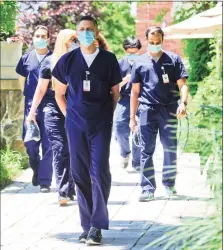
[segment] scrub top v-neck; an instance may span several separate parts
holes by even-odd
[[[37,59],[36,51],[34,50],[31,51],[23,55],[20,59],[18,63],[16,68],[16,72],[20,75],[26,78],[25,82],[24,91],[23,93],[26,98],[28,98],[32,99],[34,95],[37,86],[39,75],[39,71],[41,66],[47,59],[52,53],[52,51],[48,51],[48,52],[43,59],[39,62],[38,57]]]
[[[179,89],[177,84],[177,80],[184,78],[188,78],[188,74],[180,57],[174,53],[166,51],[163,51],[163,53],[157,62],[150,57],[148,53],[143,54],[139,59],[134,65],[132,70],[131,79],[131,83],[140,83],[141,87],[139,99],[140,103],[140,108],[144,108],[151,104],[161,104],[165,105],[176,102],[180,99]],[[169,80],[166,84],[163,80],[163,75],[167,75]]]
[[[111,88],[122,81],[118,62],[114,54],[110,52],[99,49],[99,52],[90,66],[88,66],[83,56],[80,48],[77,48],[61,57],[53,70],[52,75],[62,83],[64,84],[68,84],[68,92],[66,112],[66,118],[77,122],[79,126],[86,127],[95,126],[97,122],[104,121],[112,122],[113,112],[113,104],[110,92],[111,92]],[[89,90],[85,92],[84,85],[85,80],[90,82]]]

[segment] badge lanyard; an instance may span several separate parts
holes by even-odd
[[[163,66],[161,68],[163,72],[162,79],[163,77],[163,83],[165,84],[169,83],[169,79],[168,74],[167,75]]]
[[[86,91],[84,92],[88,91],[89,93],[90,89],[90,82],[89,78],[90,72],[89,71],[85,71],[86,76],[86,80],[83,80],[83,91]]]

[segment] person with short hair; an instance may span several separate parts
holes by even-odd
[[[82,16],[77,24],[77,36],[81,47],[62,56],[54,67],[52,74],[57,80],[55,86],[56,98],[58,105],[65,117],[65,126],[69,145],[71,169],[76,188],[81,224],[83,231],[79,238],[79,242],[85,242],[89,245],[94,245],[101,244],[102,238],[101,229],[108,229],[109,222],[107,206],[111,185],[111,177],[109,165],[110,146],[113,116],[113,114],[119,95],[119,85],[121,78],[118,61],[113,53],[97,48],[94,42],[98,34],[97,22],[92,16]],[[65,94],[68,88],[68,94],[66,101]]]
[[[130,142],[129,140],[131,132],[129,127],[130,117],[130,104],[131,84],[130,80],[131,72],[134,62],[139,58],[139,51],[142,47],[141,43],[139,39],[133,36],[126,38],[123,43],[123,47],[125,51],[126,55],[119,62],[121,75],[123,79],[120,85],[120,97],[116,108],[115,129],[115,135],[120,147],[120,164],[122,168],[126,168],[130,172],[139,171],[140,167],[140,148],[136,146],[132,140],[132,150],[130,148]],[[132,170],[127,168],[129,162],[129,156],[132,151]]]
[[[31,108],[32,103],[34,94],[38,83],[39,71],[41,66],[53,52],[48,49],[49,37],[49,32],[46,26],[39,25],[35,28],[33,37],[33,41],[34,49],[27,53],[22,56],[19,61],[16,68],[16,72],[20,75],[19,80],[23,93],[25,97],[23,131],[22,137],[24,141],[27,129],[26,120]],[[52,180],[52,152],[51,147],[47,138],[44,123],[44,114],[43,107],[44,109],[45,99],[40,104],[36,113],[36,121],[38,126],[40,130],[40,134],[41,140],[37,141],[32,140],[24,143],[29,159],[30,166],[33,171],[32,183],[34,187],[40,185],[40,191],[44,193],[50,192],[50,188]],[[42,156],[40,159],[40,144],[42,149]],[[49,97],[46,95],[46,99]]]
[[[177,133],[177,118],[185,117],[188,95],[188,91],[187,82],[188,74],[180,57],[172,52],[163,50],[162,47],[164,35],[163,31],[160,27],[154,26],[146,30],[146,38],[148,43],[147,52],[141,56],[139,60],[133,67],[131,75],[132,89],[131,96],[130,127],[133,132],[137,124],[135,117],[138,108],[140,112],[141,154],[141,183],[142,191],[138,201],[149,201],[153,199],[156,188],[155,175],[153,161],[153,155],[155,150],[157,133],[159,132],[164,151],[164,156],[162,180],[166,192],[166,196],[171,196],[176,194],[175,183],[176,176],[177,144],[176,131]]]
[[[41,65],[38,84],[35,92],[32,105],[29,114],[27,118],[27,122],[36,121],[36,110],[41,102],[45,97],[44,114],[44,120],[46,131],[47,136],[52,148],[53,156],[53,164],[56,180],[58,195],[58,201],[59,205],[66,205],[69,200],[74,200],[75,191],[74,190],[74,184],[73,179],[71,174],[70,165],[69,152],[66,134],[64,126],[65,120],[64,116],[58,106],[55,99],[55,78],[52,79],[52,69],[55,65],[62,55],[79,47],[75,30],[65,29],[60,31],[58,35],[55,43],[55,47],[52,55]],[[51,97],[46,99],[50,91]]]

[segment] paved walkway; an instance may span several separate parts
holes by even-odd
[[[206,187],[204,178],[200,175],[199,158],[197,154],[183,154],[178,160],[178,172],[176,188],[178,192],[178,196],[172,199],[168,200],[162,198],[163,190],[161,183],[162,148],[159,144],[154,158],[156,169],[156,176],[158,187],[155,200],[151,202],[139,203],[138,198],[140,191],[138,184],[139,174],[134,173],[128,174],[117,165],[118,156],[117,145],[113,140],[111,148],[111,169],[113,181],[111,193],[109,201],[110,231],[103,231],[104,243],[101,249],[128,250],[148,249],[155,250],[163,249],[160,247],[143,248],[149,243],[174,227],[180,225],[185,217],[204,217],[208,211],[208,205],[207,201],[210,195]],[[65,207],[59,207],[57,203],[57,196],[54,185],[51,193],[45,194],[40,193],[38,187],[33,187],[30,183],[32,174],[30,168],[12,184],[1,192],[1,250],[64,250],[89,249],[89,247],[77,242],[78,236],[82,230],[79,225],[78,207],[76,201]],[[92,246],[91,249],[100,248]]]

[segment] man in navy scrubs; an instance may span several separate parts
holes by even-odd
[[[125,57],[119,61],[120,69],[122,78],[122,82],[120,84],[120,98],[117,105],[116,110],[116,138],[119,144],[120,148],[120,163],[122,168],[126,168],[128,166],[129,158],[130,153],[131,153],[129,141],[130,133],[129,123],[130,119],[130,102],[131,86],[130,79],[132,67],[135,61],[138,59],[139,55],[138,53],[142,46],[140,40],[137,38],[132,36],[125,39],[123,43],[123,47],[126,53]],[[133,169],[131,171],[135,170],[139,170],[140,164],[140,147],[135,146],[134,142],[132,142],[132,165]]]
[[[130,123],[130,128],[134,131],[136,124],[135,116],[139,103],[140,117],[141,147],[141,182],[142,192],[138,201],[147,201],[153,199],[156,188],[155,176],[153,162],[153,156],[156,144],[156,137],[159,130],[160,138],[164,151],[163,174],[162,182],[165,188],[166,194],[168,196],[175,194],[176,162],[177,140],[176,136],[177,118],[185,115],[188,95],[188,89],[186,82],[188,75],[180,57],[174,53],[162,50],[162,46],[164,34],[160,27],[151,27],[146,32],[146,38],[148,42],[147,53],[143,54],[139,60],[133,67],[131,78],[132,85],[131,100]],[[180,100],[178,105],[179,98]]]
[[[25,97],[24,124],[23,125],[23,134],[22,136],[24,141],[27,128],[26,121],[26,117],[28,116],[32,103],[33,98],[38,81],[39,74],[39,70],[41,65],[48,56],[53,53],[47,49],[49,36],[47,27],[41,25],[36,27],[34,34],[33,40],[34,48],[33,50],[23,55],[19,61],[16,68],[16,72],[21,76],[19,80]],[[40,131],[41,140],[37,142],[33,140],[25,143],[26,150],[29,157],[29,162],[33,172],[32,184],[36,186],[40,185],[40,192],[49,192],[52,179],[52,153],[50,145],[45,132],[43,119],[44,119],[43,111],[44,103],[44,99],[38,109],[36,119],[37,123],[39,127]],[[40,159],[40,151],[39,153],[40,143],[42,148],[42,159]]]
[[[122,81],[118,62],[114,54],[107,51],[96,48],[94,41],[98,34],[97,23],[95,19],[90,16],[82,16],[77,25],[77,31],[80,47],[62,56],[53,70],[52,75],[58,80],[55,87],[56,99],[60,109],[65,116],[65,125],[69,146],[71,167],[73,178],[76,185],[77,196],[80,214],[81,224],[84,231],[79,238],[79,242],[85,242],[88,244],[101,244],[102,236],[101,229],[108,229],[109,221],[108,216],[107,203],[111,186],[111,176],[109,166],[109,157],[113,114],[119,95],[119,83]],[[67,103],[66,104],[65,94],[68,87]]]

